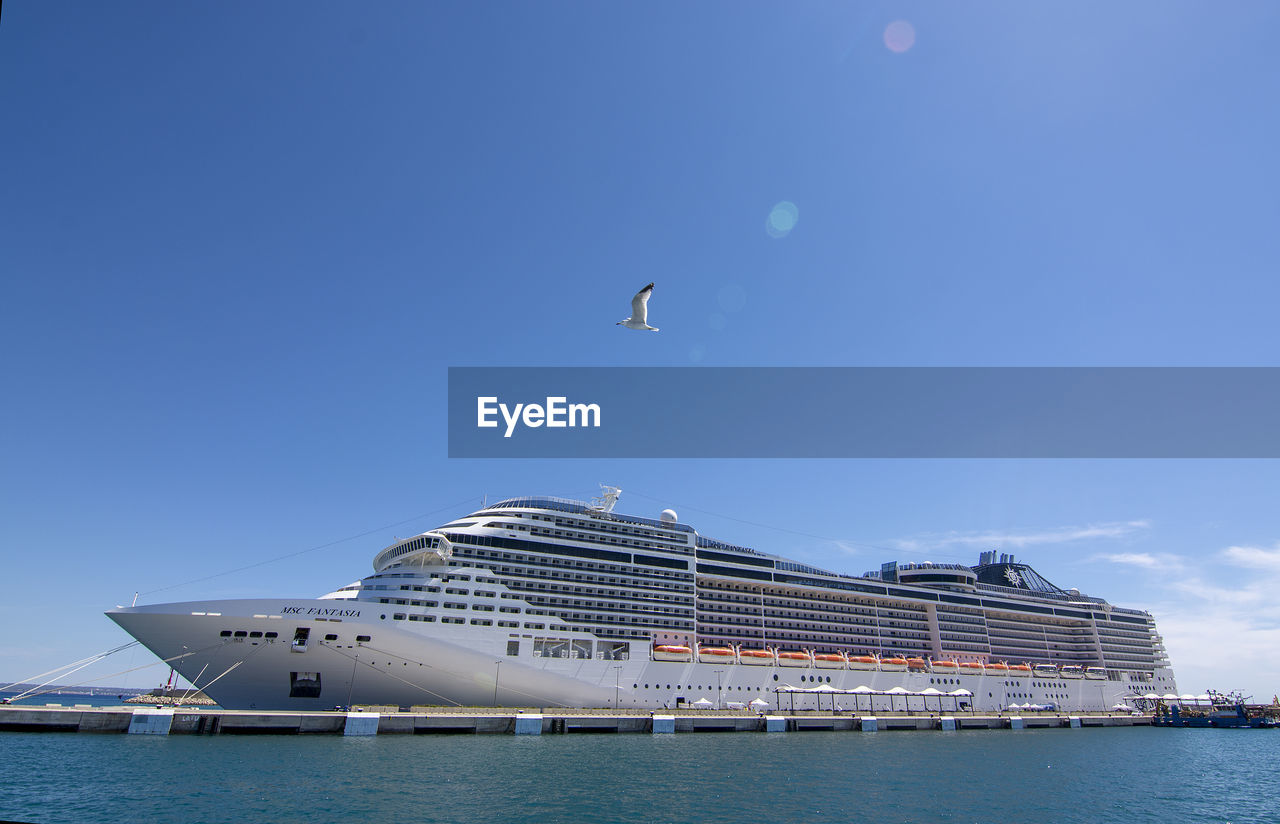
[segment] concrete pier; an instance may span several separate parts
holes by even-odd
[[[669,710],[657,716],[644,711],[461,708],[415,707],[406,712],[394,707],[355,707],[352,712],[245,711],[176,707],[158,711],[142,707],[33,706],[17,705],[0,706],[0,731],[35,732],[87,732],[183,735],[268,734],[287,735],[466,734],[672,733],[711,732],[900,731],[1151,726],[1152,717],[1102,713],[1072,715],[1045,713],[940,716],[936,714],[899,712],[862,717],[849,713],[811,712],[780,713],[764,716],[742,711]]]

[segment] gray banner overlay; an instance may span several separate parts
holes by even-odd
[[[497,458],[1280,458],[1280,368],[1257,368],[753,367],[624,368],[606,367],[450,367],[448,377],[449,457]]]

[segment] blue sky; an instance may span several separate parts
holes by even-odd
[[[1268,3],[982,3],[420,4],[7,3],[0,29],[0,543],[8,570],[0,680],[25,677],[124,640],[102,611],[143,591],[145,601],[321,593],[358,578],[391,537],[424,530],[497,495],[590,496],[602,480],[624,488],[622,510],[650,515],[670,503],[700,532],[856,573],[890,559],[974,561],[981,548],[1016,552],[1057,583],[1156,613],[1184,692],[1240,687],[1266,698],[1280,688],[1280,668],[1265,655],[1280,642],[1280,524],[1275,503],[1280,471],[1274,461],[471,461],[446,458],[445,372],[452,365],[1275,365],[1280,201],[1278,7]],[[617,329],[631,293],[652,279],[654,335]],[[373,534],[266,566],[174,586],[363,533]],[[885,28],[905,20],[916,36],[905,52],[886,47]],[[767,231],[769,213],[785,200],[799,217],[789,232]],[[159,668],[128,677],[138,685],[160,679]]]

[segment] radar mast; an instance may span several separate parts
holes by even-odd
[[[604,513],[611,513],[615,505],[621,494],[621,489],[616,487],[603,484],[600,484],[601,490],[601,496],[591,499],[589,506],[591,510]]]

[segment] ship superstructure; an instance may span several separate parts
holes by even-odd
[[[656,519],[614,513],[619,491],[610,487],[593,503],[546,497],[502,500],[428,532],[397,541],[375,554],[373,574],[315,600],[238,600],[140,606],[112,610],[110,617],[226,708],[323,708],[355,704],[662,708],[703,701],[717,704],[774,703],[786,687],[951,693],[959,706],[988,710],[1025,702],[1071,709],[1105,709],[1133,693],[1177,691],[1167,654],[1150,615],[1055,587],[1013,556],[984,552],[978,564],[889,563],[861,576],[843,575],[702,536],[668,510]]]

